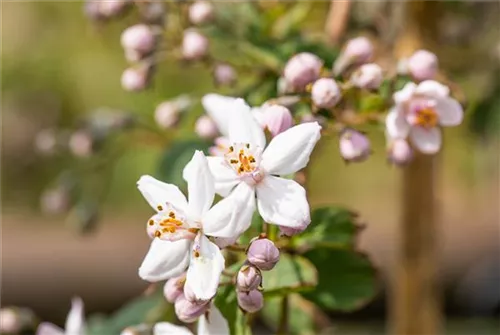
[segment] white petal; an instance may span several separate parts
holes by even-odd
[[[203,218],[203,230],[206,235],[227,238],[237,237],[247,230],[251,223],[252,216],[255,210],[255,193],[253,188],[246,183],[242,182],[234,189],[230,195],[216,204]]]
[[[307,226],[310,222],[310,210],[306,195],[305,189],[295,181],[273,176],[266,176],[257,186],[257,201],[259,213],[266,222],[283,226],[294,228]]]
[[[221,274],[225,267],[225,261],[223,256],[217,245],[208,240],[206,236],[200,234],[194,244],[193,249],[191,252],[191,258],[188,270],[187,272],[185,285],[188,285],[198,300],[209,300],[215,295],[218,287]],[[194,249],[198,251],[199,254],[197,258],[194,251]]]
[[[36,333],[36,335],[65,335],[64,330],[57,326],[51,323],[47,322],[42,322],[38,327]]]
[[[321,126],[316,122],[310,122],[301,124],[293,127],[279,134],[272,139],[262,156],[261,168],[269,174],[276,174],[283,175],[293,173],[303,168],[307,165],[311,153],[320,137]]]
[[[166,322],[159,322],[161,323],[156,323],[153,329],[153,335],[193,335],[193,334],[189,329],[185,327],[179,326]]]
[[[207,157],[209,167],[212,174],[215,180],[215,191],[223,197],[228,196],[235,186],[240,182],[239,178],[237,174],[226,162],[224,157]]]
[[[398,105],[408,102],[412,97],[417,87],[416,83],[410,82],[404,86],[401,90],[394,93],[393,98],[397,106]]]
[[[157,206],[159,205],[163,205],[166,203],[171,203],[175,207],[185,211],[187,207],[187,202],[185,197],[182,193],[177,186],[170,184],[165,183],[158,180],[148,175],[143,175],[137,183],[137,187],[141,192],[152,208],[158,211]]]
[[[439,116],[439,122],[441,126],[456,126],[462,123],[464,115],[464,112],[462,107],[458,101],[452,98],[447,97],[445,98],[436,99],[436,110]]]
[[[241,99],[237,99],[233,105],[233,114],[230,119],[229,124],[229,136],[231,143],[247,143],[264,148],[265,146],[265,137],[264,132],[261,127],[251,113],[251,108]]]
[[[213,305],[210,310],[209,316],[208,320],[205,314],[201,316],[198,322],[197,335],[229,335],[229,328],[227,320],[223,316],[219,310]]]
[[[84,305],[82,299],[78,297],[73,297],[71,308],[66,320],[65,329],[65,333],[69,335],[83,335],[84,331]]]
[[[187,180],[188,184],[188,193],[189,201],[188,206],[189,208],[188,212],[192,219],[200,219],[210,208],[213,202],[215,194],[214,185],[214,177],[210,171],[206,156],[200,151],[196,151],[191,161],[190,162],[192,171],[189,179]]]
[[[154,282],[164,280],[179,275],[187,268],[189,261],[190,246],[193,241],[187,240],[181,240],[173,242],[165,241],[155,238],[152,242],[150,248],[139,269],[139,276],[144,280]]]
[[[410,130],[410,126],[405,119],[404,115],[401,112],[397,107],[393,107],[388,114],[386,118],[386,132],[389,137],[394,139],[397,138],[404,139],[407,137]]]
[[[448,87],[437,82],[433,80],[427,80],[422,82],[417,86],[415,90],[415,94],[421,95],[429,97],[438,98],[448,97],[449,95],[449,89]]]
[[[442,139],[441,138],[441,133],[440,129],[436,127],[430,129],[426,129],[422,127],[412,127],[410,134],[410,137],[414,146],[416,147],[416,149],[425,154],[434,154],[438,152],[441,146]]]
[[[228,136],[229,132],[229,120],[233,113],[234,103],[237,99],[237,98],[225,96],[217,94],[208,94],[203,97],[201,101],[203,106],[207,113],[212,119],[215,123],[220,133],[225,136]]]

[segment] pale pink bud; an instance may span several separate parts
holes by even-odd
[[[369,39],[361,36],[348,41],[345,46],[341,53],[336,60],[333,69],[335,76],[340,74],[349,67],[353,65],[358,65],[366,63],[373,57],[373,46]]]
[[[344,129],[341,134],[339,144],[340,149],[340,153],[343,159],[347,162],[361,162],[367,159],[371,153],[371,147],[370,142],[367,136],[360,132],[353,129]]]
[[[279,105],[270,105],[263,108],[262,115],[263,119],[262,122],[268,130],[269,130],[273,137],[290,128],[293,124],[293,118],[291,113],[286,107]]]
[[[216,84],[219,85],[231,85],[235,83],[237,79],[237,76],[235,71],[233,67],[227,64],[217,64],[214,69],[214,79]]]
[[[163,24],[165,17],[166,12],[165,7],[165,3],[160,1],[151,1],[145,2],[141,2],[140,10],[140,14],[143,19],[147,22],[157,24]]]
[[[183,295],[178,297],[175,303],[175,312],[177,316],[182,322],[189,323],[196,321],[196,319],[207,311],[210,307],[210,303],[200,304],[194,303],[190,301]]]
[[[157,124],[162,128],[166,129],[175,126],[179,120],[181,111],[178,107],[176,103],[172,101],[165,101],[157,106],[155,112],[155,119]]]
[[[122,75],[121,80],[121,84],[123,89],[133,92],[140,91],[146,88],[148,83],[148,67],[130,67],[125,70]]]
[[[54,154],[57,148],[57,139],[55,131],[52,129],[46,129],[39,132],[36,136],[34,141],[35,149],[40,153],[46,155],[50,155]]]
[[[68,145],[70,150],[72,154],[78,157],[86,158],[92,155],[93,151],[94,141],[92,135],[88,131],[84,130],[78,130],[70,136]]]
[[[304,91],[307,85],[313,82],[319,78],[323,64],[323,61],[317,56],[311,53],[303,52],[292,57],[285,66],[283,74],[286,81],[295,91]]]
[[[315,105],[320,108],[330,108],[334,106],[338,103],[341,98],[342,94],[340,89],[336,81],[330,78],[322,78],[313,83],[311,93],[311,97],[314,104]]]
[[[168,302],[173,303],[181,296],[183,295],[185,279],[185,273],[182,274],[176,277],[171,278],[165,283],[163,292],[165,297]]]
[[[365,64],[361,66],[356,70],[353,73],[350,80],[353,85],[359,88],[369,89],[371,90],[379,88],[382,83],[383,79],[383,75],[381,67],[379,65],[372,63],[368,64]]]
[[[40,206],[42,211],[46,214],[52,214],[52,215],[64,213],[69,210],[70,206],[70,196],[68,192],[63,188],[59,187],[59,188],[50,189],[43,192],[40,199]]]
[[[409,72],[413,78],[419,81],[422,81],[434,78],[438,70],[438,60],[437,56],[433,53],[426,50],[417,50],[408,60],[407,66]]]
[[[284,226],[278,226],[280,231],[282,235],[287,236],[293,236],[297,234],[302,233],[308,226],[307,224],[297,228],[292,228]]]
[[[189,19],[192,24],[198,25],[207,23],[212,20],[214,15],[213,10],[213,6],[210,2],[206,1],[195,1],[189,8]]]
[[[248,249],[247,256],[248,262],[256,266],[261,270],[267,271],[272,269],[276,264],[279,260],[280,256],[279,250],[272,241],[266,238],[262,238],[253,241]]]
[[[284,95],[293,92],[293,88],[289,82],[283,77],[279,77],[277,81],[277,91],[278,95]]]
[[[16,334],[33,327],[34,325],[35,317],[32,311],[26,308],[10,307],[0,308],[0,334]]]
[[[412,160],[413,156],[413,151],[411,147],[408,142],[404,139],[393,139],[389,145],[387,155],[388,153],[388,160],[396,165],[403,165],[408,164]]]
[[[260,272],[256,267],[247,265],[243,265],[239,271],[237,275],[236,282],[236,286],[239,291],[249,291],[257,289],[261,284],[262,280],[262,276]]]
[[[107,18],[112,18],[110,17],[116,16],[122,13],[127,7],[131,2],[132,1],[126,0],[107,0],[103,1],[99,1],[99,8],[101,15]]]
[[[152,30],[148,25],[142,24],[138,24],[128,28],[124,30],[121,36],[121,43],[124,49],[134,50],[143,54],[148,54],[154,49],[155,45],[155,37]]]
[[[182,45],[182,51],[184,59],[193,60],[198,60],[206,56],[209,46],[209,41],[205,36],[194,30],[186,30],[184,34]]]
[[[237,297],[238,305],[244,310],[250,313],[254,313],[258,311],[263,308],[264,301],[263,300],[263,294],[258,290],[253,290],[249,292],[237,291]]]
[[[208,116],[207,115],[203,115],[197,119],[195,126],[195,132],[202,138],[206,139],[210,139],[216,137],[218,134],[218,130],[216,125],[212,119]]]

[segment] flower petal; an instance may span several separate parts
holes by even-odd
[[[393,98],[397,106],[398,105],[405,103],[410,100],[414,93],[417,86],[414,82],[408,82],[401,90],[394,93]]]
[[[421,95],[434,98],[439,98],[448,97],[449,95],[449,89],[448,87],[437,82],[433,80],[427,80],[422,82],[417,86],[415,90],[415,94]]]
[[[233,110],[233,114],[229,121],[229,136],[231,143],[247,143],[264,148],[265,146],[265,137],[264,132],[261,127],[251,113],[251,108],[241,99],[237,99],[233,104],[232,108]]]
[[[235,186],[240,182],[239,177],[235,171],[227,164],[224,157],[207,157],[208,163],[209,168],[215,180],[215,191],[223,197],[228,196]]]
[[[137,183],[137,187],[141,192],[152,208],[158,211],[158,206],[166,203],[170,203],[174,206],[184,211],[187,207],[187,202],[185,197],[182,193],[177,186],[170,184],[165,183],[158,180],[148,175],[143,175]]]
[[[215,94],[206,94],[201,100],[201,102],[208,115],[210,116],[215,123],[220,133],[225,136],[228,136],[229,132],[229,120],[232,115],[235,101],[237,100],[237,98]]]
[[[181,274],[187,267],[189,263],[189,249],[192,241],[188,240],[181,240],[173,242],[165,241],[155,238],[152,242],[150,248],[139,269],[139,276],[144,280],[154,282],[164,280]]]
[[[74,297],[72,300],[72,305],[67,317],[65,325],[65,333],[75,335],[83,335],[84,331],[84,325],[85,321],[84,316],[84,305],[82,299],[78,297]]]
[[[388,114],[386,118],[386,132],[388,137],[393,139],[397,138],[404,139],[407,137],[410,130],[410,126],[405,119],[404,115],[397,107],[393,107]]]
[[[304,227],[310,223],[310,210],[306,195],[305,189],[295,181],[273,176],[266,176],[257,186],[257,201],[259,213],[266,222],[279,225],[293,228]]]
[[[188,212],[191,218],[198,220],[209,210],[213,202],[215,194],[214,185],[214,178],[209,168],[207,159],[202,151],[196,151],[190,163],[192,169],[190,178],[187,180],[188,184],[188,195],[189,199],[188,208],[189,206]]]
[[[229,335],[230,332],[227,320],[223,316],[219,310],[213,305],[210,310],[209,316],[207,319],[206,315],[202,315],[198,321],[197,334],[200,335]]]
[[[47,322],[43,322],[39,324],[39,325],[36,332],[36,335],[63,335],[65,334],[64,330],[57,326],[51,323]]]
[[[422,127],[414,127],[411,129],[410,136],[412,142],[416,149],[425,154],[433,154],[437,153],[440,149],[442,141],[441,137],[441,133],[440,129],[436,127],[430,129],[426,129]]]
[[[252,216],[255,210],[255,193],[253,188],[246,183],[242,182],[233,190],[229,196],[219,202],[207,213],[203,219],[203,230],[206,235],[218,237],[229,238],[235,237],[240,235],[247,230],[251,223]]]
[[[187,272],[185,285],[188,285],[198,300],[209,300],[215,295],[218,287],[221,274],[225,267],[225,261],[223,256],[217,245],[211,242],[206,236],[199,234],[193,245],[189,267]]]
[[[279,134],[272,139],[262,156],[261,168],[269,174],[276,174],[283,175],[293,173],[303,168],[307,165],[311,153],[320,137],[321,126],[316,122],[310,122],[301,124],[293,127]]]
[[[458,101],[449,97],[444,98],[436,99],[436,110],[439,116],[439,122],[441,126],[456,126],[461,124],[463,120],[464,114],[463,108]]]
[[[166,322],[159,322],[161,323],[156,323],[153,329],[153,335],[193,335],[193,333],[186,327],[179,326]]]

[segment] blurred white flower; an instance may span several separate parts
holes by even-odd
[[[209,313],[209,316],[203,315],[199,319],[197,329],[197,335],[229,335],[229,327],[227,321],[216,307],[212,306]],[[157,323],[154,327],[153,335],[194,335],[189,329],[185,327],[179,326],[166,322],[160,322],[162,323]]]
[[[78,297],[72,298],[72,304],[71,309],[67,317],[64,330],[53,324],[48,322],[42,322],[39,326],[37,330],[36,335],[85,335],[85,329],[84,306],[82,299]]]

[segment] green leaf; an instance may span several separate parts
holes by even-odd
[[[316,284],[318,275],[315,266],[305,258],[301,256],[292,256],[281,252],[280,260],[271,271],[263,272],[263,284],[265,296],[283,295],[293,292],[298,292],[312,289]]]
[[[300,2],[296,4],[283,15],[282,14],[272,27],[272,36],[276,38],[281,39],[287,36],[290,32],[298,27],[300,23],[302,23],[310,12],[312,3],[308,2]]]
[[[303,296],[309,300],[317,304],[321,309],[327,310],[351,311],[362,307],[367,303],[375,296],[377,292],[376,271],[367,256],[361,253],[351,250],[346,250],[327,248],[319,248],[308,251],[305,255],[318,269],[319,277],[318,284],[315,289],[309,292],[304,292]]]
[[[281,72],[284,65],[279,57],[272,51],[256,45],[242,41],[238,45],[239,50],[247,56],[251,58],[256,62],[264,65],[268,68],[278,73]]]
[[[360,228],[355,222],[355,214],[347,209],[336,207],[323,207],[312,210],[311,223],[307,229],[301,234],[295,237],[293,241],[294,245],[298,247],[313,248],[317,246],[341,248],[353,248],[355,244],[355,237]]]
[[[178,140],[173,142],[171,146],[168,147],[160,158],[159,169],[157,174],[159,179],[165,182],[175,184],[180,186],[182,185],[186,185],[182,177],[182,172],[187,163],[190,161],[193,155],[196,150],[203,150],[206,155],[209,145],[206,141],[195,139],[191,139],[189,140]]]
[[[385,100],[381,95],[373,93],[370,93],[365,95],[361,97],[359,104],[359,111],[363,113],[380,112],[384,111],[386,109]]]
[[[251,335],[252,332],[247,320],[248,316],[243,313],[238,306],[236,292],[234,285],[227,285],[220,288],[215,299],[215,304],[227,321],[230,329],[230,334],[239,335]]]

